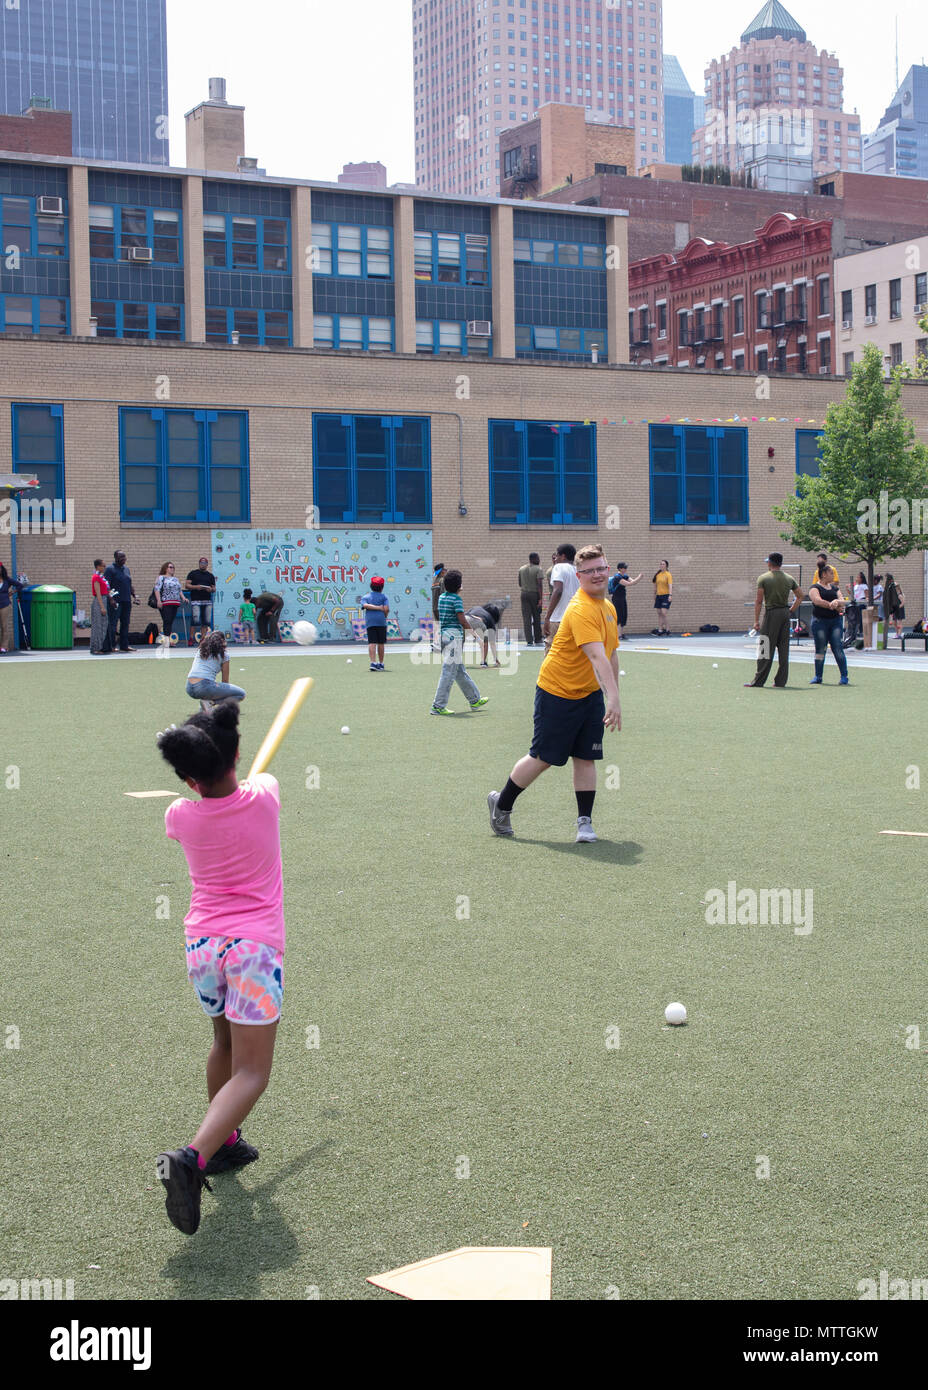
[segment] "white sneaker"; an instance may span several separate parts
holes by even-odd
[[[577,819],[577,827],[576,842],[580,843],[597,842],[597,837],[593,829],[590,817],[582,816]]]

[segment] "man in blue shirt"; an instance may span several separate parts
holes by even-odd
[[[134,650],[129,647],[129,625],[132,605],[139,603],[126,562],[126,554],[118,549],[114,554],[114,563],[106,568],[103,575],[110,587],[109,636],[112,651],[128,652]],[[116,636],[117,622],[120,630],[120,646],[116,647]]]

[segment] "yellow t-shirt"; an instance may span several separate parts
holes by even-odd
[[[816,567],[813,577],[812,582],[814,584],[818,583],[820,576],[818,567]],[[835,578],[834,582],[840,586],[840,578],[834,566],[828,566],[835,572]]]
[[[672,575],[668,569],[657,573],[655,582],[657,596],[668,596],[672,583]]]
[[[592,598],[580,588],[569,602],[554,638],[551,647],[540,668],[537,685],[548,693],[565,699],[582,699],[600,688],[589,659],[581,649],[584,644],[601,641],[608,659],[618,646],[616,609],[609,600]]]

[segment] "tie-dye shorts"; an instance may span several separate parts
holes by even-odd
[[[283,955],[269,945],[242,938],[190,936],[186,938],[187,971],[204,1011],[211,1017],[225,1016],[231,1024],[269,1024],[280,1018],[283,992]]]

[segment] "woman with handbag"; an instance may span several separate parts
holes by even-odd
[[[175,620],[183,599],[181,583],[175,576],[175,565],[167,561],[161,568],[153,590],[154,604],[161,612],[164,637],[170,640]]]

